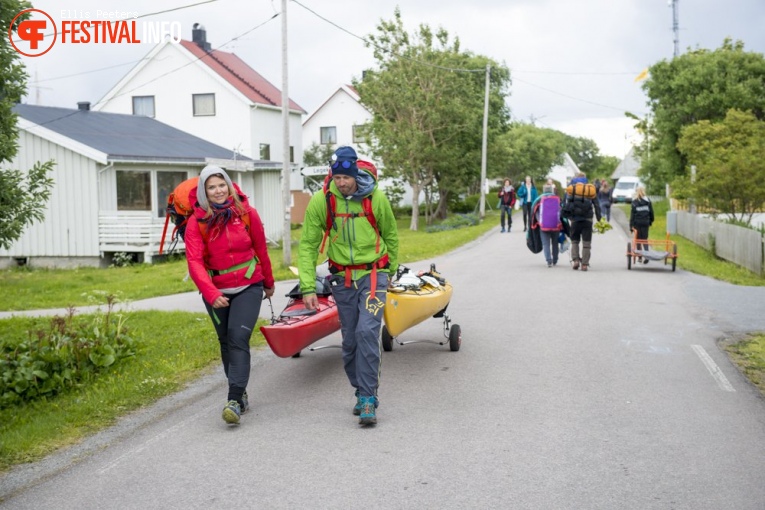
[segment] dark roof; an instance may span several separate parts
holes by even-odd
[[[218,50],[205,51],[193,42],[181,39],[181,45],[232,85],[254,103],[267,105],[282,108],[282,96],[281,91],[234,54]],[[307,113],[296,102],[290,99],[289,109]]]
[[[13,110],[22,118],[97,150],[107,154],[109,159],[128,161],[135,160],[177,162],[205,162],[206,158],[225,159],[234,159],[234,152],[148,117],[74,109],[17,104]],[[246,157],[238,154],[236,159],[251,161]]]

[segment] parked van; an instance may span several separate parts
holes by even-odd
[[[619,178],[613,190],[612,197],[614,203],[631,203],[633,197],[638,187],[645,186],[638,177],[630,176],[625,176],[620,178]]]

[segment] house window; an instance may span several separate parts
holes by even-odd
[[[270,145],[268,144],[260,144],[260,159],[263,160],[270,160]]]
[[[116,170],[117,192],[117,209],[124,211],[151,211],[151,174],[147,171],[126,171]]]
[[[166,213],[168,196],[179,184],[188,178],[187,173],[185,172],[158,171],[157,174],[157,187],[156,204],[157,217],[165,217]]]
[[[192,94],[193,104],[193,116],[213,116],[216,114],[215,109],[215,97],[214,93],[208,93],[204,94]]]
[[[354,143],[367,143],[367,125],[352,125],[352,137]]]
[[[294,146],[290,146],[289,149],[289,159],[290,163],[294,163],[295,162],[294,157]]]
[[[154,96],[132,96],[133,115],[140,116],[155,117],[155,100]]]
[[[332,126],[333,127],[320,127],[320,144],[336,144],[337,140],[336,127]]]

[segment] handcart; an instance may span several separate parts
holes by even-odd
[[[633,238],[627,245],[627,266],[628,270],[632,269],[632,265],[639,266],[639,262],[647,263],[649,261],[659,261],[663,260],[665,266],[671,263],[671,270],[675,272],[678,254],[675,242],[671,241],[669,231],[666,235],[666,239],[662,240],[640,239],[637,238],[637,230],[633,229]]]
[[[384,311],[384,324],[381,331],[383,351],[392,351],[394,341],[400,345],[424,342],[435,343],[439,345],[445,345],[447,341],[417,340],[401,341],[396,338],[405,331],[431,317],[443,319],[443,335],[447,339],[451,351],[459,351],[461,344],[461,327],[456,324],[452,325],[450,317],[446,312],[454,288],[436,270],[435,264],[431,264],[429,272],[420,272],[416,274],[407,268],[401,266],[387,293],[386,304]]]

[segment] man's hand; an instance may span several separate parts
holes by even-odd
[[[316,310],[318,307],[319,301],[318,303],[318,298],[316,294],[308,294],[303,296],[303,302],[305,306],[308,310]]]

